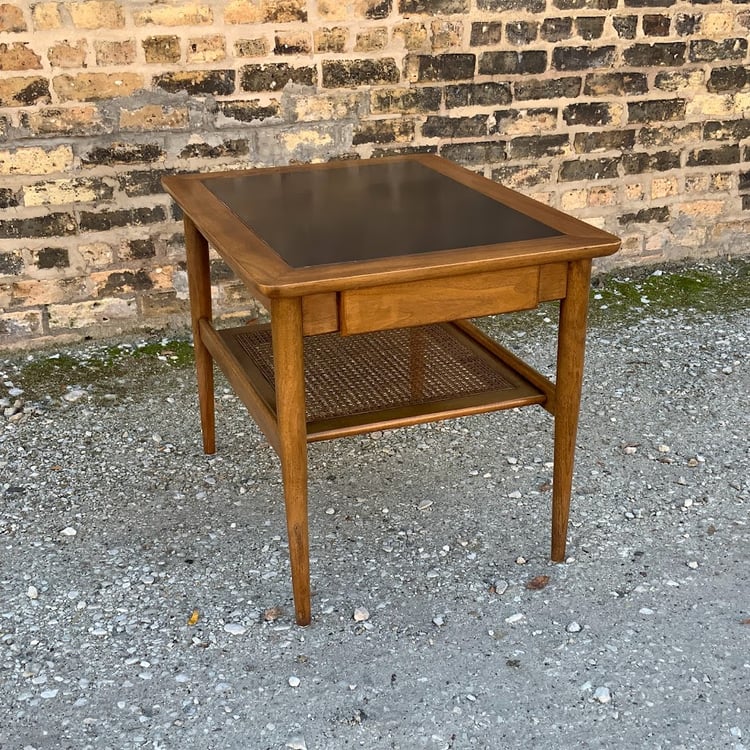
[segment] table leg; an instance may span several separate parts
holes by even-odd
[[[280,453],[285,502],[292,580],[297,625],[307,625],[311,622],[307,489],[307,447],[304,376],[304,364],[301,299],[272,299],[271,310],[272,338]]]
[[[568,270],[567,294],[560,304],[555,407],[551,558],[555,561],[564,561],[565,553],[571,490],[583,371],[591,264],[591,260],[579,260],[569,263]]]
[[[199,323],[201,318],[211,320],[212,316],[210,275],[210,271],[207,240],[197,229],[189,217],[184,215],[184,227],[191,313],[201,422],[204,452],[212,455],[215,451],[214,375],[212,357],[202,340]]]

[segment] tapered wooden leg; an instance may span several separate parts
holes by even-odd
[[[570,501],[583,372],[588,301],[591,267],[591,260],[581,260],[570,263],[568,270],[567,296],[561,300],[560,307],[555,407],[551,558],[555,561],[563,561],[565,556]]]
[[[278,299],[272,301],[271,310],[272,337],[280,453],[282,469],[293,590],[297,625],[308,625],[311,620],[307,494],[307,456],[302,319],[301,299]]]
[[[204,452],[208,454],[215,453],[214,375],[212,358],[201,337],[199,322],[202,318],[212,320],[210,272],[207,241],[186,214],[184,218],[184,228],[191,314],[201,422]]]

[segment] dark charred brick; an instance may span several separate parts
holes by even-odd
[[[690,152],[687,158],[686,166],[690,167],[695,166],[708,166],[734,164],[741,162],[740,149],[739,144],[734,144],[712,149],[697,149]]]
[[[132,259],[142,259],[155,257],[156,253],[155,245],[153,239],[134,239],[127,242],[127,256]]]
[[[589,41],[600,38],[604,32],[605,17],[600,16],[594,17],[583,17],[575,19],[575,27],[577,35],[585,40]]]
[[[329,60],[323,61],[323,86],[328,88],[351,87],[389,83],[397,83],[400,78],[399,70],[393,58],[375,59],[346,60]]]
[[[691,14],[681,13],[676,15],[675,24],[675,30],[679,36],[692,36],[698,31],[701,20],[700,14]]]
[[[115,143],[105,147],[94,147],[86,154],[81,157],[82,164],[92,165],[110,165],[123,164],[146,163],[154,162],[163,156],[163,152],[160,146],[156,144],[137,144]]]
[[[613,26],[619,38],[624,39],[632,39],[636,38],[638,20],[638,16],[618,16],[613,18]]]
[[[37,217],[18,219],[4,219],[0,224],[0,239],[12,239],[24,237],[52,237],[67,236],[75,234],[77,229],[75,219],[72,214],[60,212]]]
[[[584,91],[585,95],[614,95],[621,96],[645,94],[648,90],[648,80],[646,74],[633,72],[611,72],[607,73],[594,73],[587,75]]]
[[[750,138],[750,118],[742,118],[742,119],[723,121],[709,121],[703,124],[703,136],[704,140],[731,140],[737,142]]]
[[[456,53],[448,53],[434,56],[426,55],[416,55],[417,81],[445,81],[467,79],[473,78],[476,61],[476,56],[472,54]]]
[[[181,56],[180,41],[179,37],[175,35],[161,35],[146,38],[141,43],[144,51],[145,57],[147,63],[174,63],[179,62]]]
[[[403,118],[367,121],[359,124],[354,131],[352,145],[358,145],[368,143],[382,144],[413,139],[415,128],[414,121]]]
[[[272,51],[277,55],[291,55],[310,54],[311,50],[310,43],[306,40],[301,40],[297,43],[293,44],[284,40],[281,36],[277,35],[275,38],[274,50]]]
[[[463,13],[469,10],[469,4],[468,0],[399,0],[399,12],[403,14],[446,14]]]
[[[553,52],[552,67],[558,70],[585,70],[599,68],[608,68],[613,64],[615,55],[615,46],[606,46],[601,48],[581,47],[556,47]]]
[[[539,158],[558,155],[565,153],[569,146],[569,139],[567,135],[563,134],[554,134],[550,135],[540,135],[515,137],[510,142],[510,159],[531,158]]]
[[[627,7],[643,8],[664,7],[670,7],[676,4],[677,0],[625,0],[624,5]]]
[[[50,99],[50,94],[48,81],[43,78],[29,78],[27,85],[14,93],[12,97],[4,98],[0,98],[0,106],[30,106],[42,103],[49,103]]]
[[[671,18],[663,14],[645,14],[642,20],[643,31],[646,36],[670,36]]]
[[[563,110],[563,118],[568,125],[580,125],[599,126],[610,124],[613,119],[613,109],[615,105],[605,102],[579,102],[566,106]]]
[[[519,46],[529,44],[536,40],[538,33],[538,23],[526,21],[512,21],[506,23],[505,29],[506,41],[511,44]]]
[[[39,250],[35,255],[35,265],[40,269],[55,269],[66,268],[70,266],[69,255],[67,248],[53,247],[47,247]]]
[[[246,156],[249,152],[248,142],[247,139],[226,139],[219,144],[199,143],[191,143],[186,145],[180,153],[180,158],[218,158],[230,156]]]
[[[750,195],[743,195],[742,198],[742,210],[750,210]]]
[[[461,117],[429,116],[422,127],[422,135],[426,137],[455,138],[478,137],[486,135],[488,126],[488,115],[477,115],[472,117]]]
[[[684,120],[686,111],[686,100],[678,98],[679,99],[661,100],[652,100],[628,102],[628,118],[630,122],[636,122],[645,123],[657,121]]]
[[[136,171],[119,175],[118,177],[120,189],[124,191],[128,196],[133,197],[151,195],[157,195],[164,192],[160,181],[162,176],[172,173],[171,170],[150,170]]]
[[[548,80],[544,79],[533,79],[520,81],[514,84],[515,99],[520,100],[555,98],[576,98],[580,93],[583,80],[579,77],[568,77]]]
[[[390,15],[392,8],[392,0],[383,0],[368,7],[365,14],[368,19],[378,20],[386,18]]]
[[[616,178],[618,175],[618,169],[621,158],[617,157],[615,158],[602,158],[587,160],[578,159],[573,161],[567,161],[562,164],[559,171],[559,179],[562,181],[580,181]]]
[[[552,170],[551,166],[545,164],[523,165],[515,165],[507,164],[492,170],[492,179],[501,184],[512,184],[517,188],[528,187],[533,187],[540,184],[549,184],[552,180]]]
[[[520,11],[526,11],[532,13],[539,13],[544,12],[546,4],[546,0],[478,0],[477,5],[478,10],[499,11],[511,10]]]
[[[494,82],[485,82],[487,83],[450,85],[445,87],[446,105],[448,109],[466,106],[481,106],[509,104],[512,100],[512,96],[510,84]]]
[[[141,269],[134,272],[128,271],[114,272],[109,275],[105,284],[100,291],[100,296],[104,296],[132,291],[144,291],[153,288],[153,282],[145,270]]]
[[[231,268],[221,259],[214,259],[210,261],[210,276],[213,283],[229,281],[235,279],[235,275]]]
[[[616,8],[618,0],[554,0],[553,6],[561,10],[611,10]]]
[[[235,70],[215,70],[213,71],[193,71],[188,74],[173,72],[166,73],[155,76],[152,80],[153,86],[161,89],[170,93],[176,93],[185,92],[191,95],[215,95],[226,96],[234,93],[235,85]]]
[[[19,200],[19,196],[17,192],[10,188],[0,187],[0,209],[7,208],[16,207],[20,205]]]
[[[502,26],[501,22],[493,22],[487,21],[485,22],[472,22],[471,29],[470,44],[473,46],[489,46],[499,44],[502,38]]]
[[[372,113],[385,113],[426,112],[435,111],[440,108],[442,96],[442,89],[438,87],[412,87],[414,88],[396,90],[390,89],[380,90],[376,89],[372,91],[370,105]]]
[[[559,42],[570,38],[572,34],[573,18],[567,17],[565,18],[547,18],[543,21],[540,32],[542,38],[547,41],[552,42]]]
[[[687,48],[686,44],[682,42],[669,42],[671,43],[635,44],[624,50],[623,55],[624,62],[629,66],[638,67],[667,66],[676,66],[684,64]]]
[[[280,91],[289,83],[307,86],[314,86],[317,82],[317,72],[315,68],[310,66],[294,67],[286,63],[272,63],[268,64],[253,64],[245,66],[241,69],[240,87],[243,91]]]
[[[13,276],[20,274],[22,272],[24,265],[23,259],[20,255],[13,252],[0,252],[0,276],[4,275]]]
[[[628,213],[619,217],[619,222],[623,227],[634,223],[665,223],[669,221],[670,217],[669,208],[665,206],[640,209],[638,212]]]
[[[750,172],[741,172],[739,176],[739,187],[740,191],[746,191],[750,190]]]
[[[749,69],[742,66],[732,66],[728,67],[714,68],[711,72],[707,85],[708,90],[715,93],[739,91],[745,87],[750,79]]]
[[[8,117],[0,116],[0,140],[6,140],[9,131],[11,127],[11,123]]]
[[[372,155],[373,158],[379,158],[389,156],[401,155],[418,154],[422,153],[427,154],[437,154],[438,145],[421,145],[419,146],[403,146],[391,148],[373,148]]]
[[[746,57],[748,49],[748,42],[746,38],[732,38],[719,41],[706,39],[694,40],[690,42],[690,48],[689,57],[692,62],[702,62],[720,60],[741,60]]]
[[[266,104],[261,104],[256,101],[223,101],[218,103],[218,111],[226,118],[235,120],[239,122],[259,122],[271,118],[280,117],[280,106],[278,102],[274,102]]]
[[[524,110],[518,110],[514,109],[506,110],[498,110],[493,113],[494,124],[490,125],[490,135],[498,134],[502,135],[506,133],[508,129],[523,119],[542,121],[549,121],[553,122],[557,120],[558,112],[558,108],[531,108]]]
[[[481,55],[479,62],[479,75],[486,75],[540,74],[545,72],[547,65],[547,54],[544,50],[537,51],[498,51],[486,52]]]
[[[106,231],[116,227],[130,227],[158,222],[166,220],[166,215],[163,207],[158,206],[151,208],[145,207],[98,212],[80,212],[80,229],[85,232],[92,231]]]
[[[507,160],[506,143],[499,141],[450,144],[444,144],[440,146],[439,152],[441,156],[457,163],[465,165],[490,164],[502,162]]]
[[[635,144],[635,130],[630,129],[628,130],[620,130],[598,131],[587,133],[576,133],[574,140],[574,147],[576,152],[581,153],[592,153],[598,151],[605,151],[616,150],[625,151],[631,149]]]
[[[702,125],[699,123],[692,123],[688,125],[677,127],[666,127],[662,125],[655,127],[645,127],[641,128],[638,134],[638,142],[645,147],[649,148],[674,146],[680,144],[684,144],[693,143],[701,138]]]
[[[665,151],[652,154],[644,153],[627,154],[623,156],[622,163],[626,174],[639,174],[643,173],[664,171],[680,168],[680,154],[674,152]]]

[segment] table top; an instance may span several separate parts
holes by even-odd
[[[417,279],[606,255],[616,251],[620,242],[614,236],[493,182],[439,157],[419,154],[401,157],[166,177],[163,185],[219,253],[245,282],[267,296],[290,296]]]

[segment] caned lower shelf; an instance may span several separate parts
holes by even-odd
[[[467,324],[445,323],[347,336],[336,333],[307,336],[304,340],[307,441],[328,439],[371,431],[526,405],[544,403],[547,398],[544,391],[502,360],[496,347],[492,347],[482,334]],[[203,320],[204,341],[265,433],[275,432],[276,408],[271,331],[267,324],[216,330]],[[275,433],[268,438],[275,444]]]

